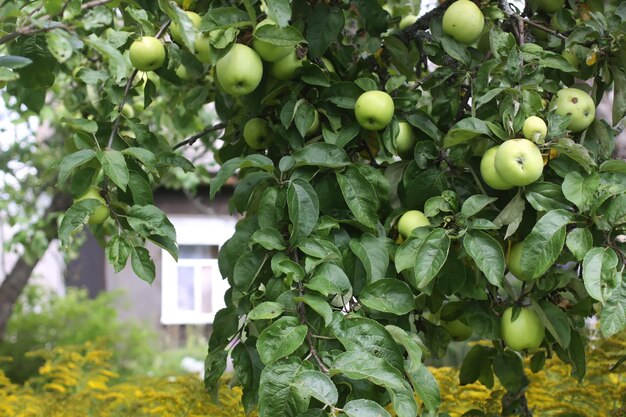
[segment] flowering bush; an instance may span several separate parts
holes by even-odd
[[[31,352],[27,356],[42,357],[45,361],[37,376],[30,379],[23,385],[14,384],[0,370],[0,417],[83,417],[87,416],[110,417],[130,416],[135,417],[242,417],[246,415],[241,405],[241,390],[233,379],[222,379],[217,401],[213,401],[203,388],[202,381],[194,376],[160,377],[134,377],[122,380],[113,370],[112,353],[90,342],[80,345],[57,347],[50,351],[46,350]],[[544,370],[529,376],[531,383],[527,396],[530,408],[540,417],[575,416],[613,417],[621,415],[619,410],[626,406],[626,373],[607,372],[626,352],[626,334],[621,338],[615,338],[590,345],[588,353],[587,376],[581,385],[569,375],[570,369],[555,358],[548,359]],[[498,416],[505,391],[497,382],[491,389],[478,383],[459,387],[458,370],[450,367],[430,368],[440,384],[445,411],[452,417],[458,417],[471,410],[475,410],[472,416]],[[257,417],[255,411],[249,417]]]

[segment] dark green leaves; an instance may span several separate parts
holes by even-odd
[[[593,298],[604,303],[611,292],[618,282],[618,273],[615,268],[618,266],[619,260],[617,255],[613,249],[596,247],[590,250],[585,256],[583,262],[583,280],[588,293]]]
[[[92,160],[96,156],[96,152],[91,149],[85,149],[70,154],[64,157],[61,162],[59,169],[58,183],[63,184],[67,182],[70,176],[76,168]]]
[[[622,277],[621,285],[614,289],[606,301],[600,317],[600,328],[603,334],[606,338],[618,333],[626,328],[626,280]]]
[[[391,417],[391,415],[382,407],[377,403],[373,401],[365,399],[358,400],[353,400],[349,402],[343,407],[343,411],[347,417]]]
[[[554,263],[562,251],[565,241],[566,233],[565,226],[571,221],[571,215],[563,209],[549,211],[537,222],[531,232],[524,240],[522,245],[521,264],[522,270],[526,271],[531,278],[537,278],[546,272]]]
[[[452,147],[464,143],[477,136],[482,135],[491,136],[492,134],[487,124],[482,120],[470,117],[462,120],[455,124],[447,133],[443,140],[443,147]]]
[[[307,362],[302,362],[296,358],[290,358],[278,361],[264,368],[261,374],[259,389],[259,417],[273,417],[277,416],[294,417],[303,412],[308,408],[310,397],[301,392],[299,386],[296,385],[300,374],[310,369]]]
[[[403,315],[413,310],[415,307],[414,297],[409,287],[402,281],[395,279],[381,279],[368,285],[360,292],[359,297],[360,302],[367,307],[379,311],[399,315]]]
[[[338,8],[331,8],[323,3],[319,3],[315,8],[309,18],[306,33],[306,37],[309,44],[309,53],[312,58],[321,57],[332,42],[340,33],[344,26],[344,19],[342,11]]]
[[[586,175],[584,176],[577,172],[573,171],[566,176],[562,184],[563,193],[568,200],[573,203],[582,211],[587,211],[592,205],[594,196],[600,183],[600,177],[596,174]]]
[[[336,172],[337,180],[346,203],[357,220],[368,228],[375,228],[378,223],[378,200],[371,197],[375,195],[374,187],[361,173],[356,167],[350,166],[342,173]]]
[[[143,247],[136,246],[131,249],[131,265],[133,270],[138,277],[143,280],[151,284],[155,278],[155,266],[153,261],[148,250]]]
[[[330,371],[331,376],[338,374],[342,374],[352,379],[358,380],[365,379],[377,385],[392,389],[402,389],[404,380],[401,373],[384,359],[377,357],[363,351],[349,351],[339,355],[334,362]]]
[[[495,239],[483,231],[475,230],[469,230],[463,240],[463,244],[466,251],[474,261],[479,269],[483,272],[490,283],[497,286],[501,286],[504,277],[505,265],[503,249]]]
[[[303,343],[307,333],[307,326],[300,324],[297,318],[288,316],[279,319],[263,330],[259,336],[257,343],[257,348],[262,362],[267,365],[294,352]]]
[[[301,239],[306,237],[311,233],[314,228],[319,216],[319,203],[317,195],[309,183],[303,180],[297,179],[291,182],[287,190],[287,202],[289,218],[293,226],[291,237],[291,242],[296,242]]]
[[[101,164],[105,175],[115,184],[121,189],[125,191],[129,181],[129,171],[126,162],[122,153],[115,150],[106,150],[97,152],[97,157]]]
[[[303,166],[316,166],[330,168],[337,168],[349,165],[349,161],[346,152],[341,148],[339,146],[327,143],[315,143],[308,145],[294,153],[293,156],[296,162],[296,167]]]
[[[90,215],[93,214],[96,209],[102,205],[100,201],[96,199],[84,199],[73,204],[66,212],[59,227],[58,235],[60,240],[65,244],[68,242],[72,235],[80,229],[87,221]]]
[[[417,251],[414,267],[414,280],[410,283],[417,288],[423,288],[427,286],[437,274],[445,262],[447,258],[450,246],[450,240],[444,229],[437,228],[427,235]]]

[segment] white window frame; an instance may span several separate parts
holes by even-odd
[[[162,250],[161,263],[161,323],[165,325],[200,324],[210,324],[214,321],[215,313],[225,306],[224,301],[224,294],[229,287],[228,282],[221,277],[216,259],[185,259],[177,263],[166,250]],[[179,245],[204,245],[221,247],[234,233],[237,219],[227,216],[198,216],[170,215],[169,218],[176,229],[177,235],[177,241]],[[211,282],[211,300],[212,312],[206,313],[199,311],[186,311],[178,309],[178,266],[208,266],[214,268],[214,277]],[[200,305],[202,298],[202,286],[198,276],[194,277],[195,292],[195,302],[196,306]]]

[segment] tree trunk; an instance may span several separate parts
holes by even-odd
[[[0,340],[4,340],[4,335],[8,321],[12,313],[13,307],[23,290],[40,258],[36,259],[32,264],[26,262],[23,255],[17,261],[11,270],[0,285]],[[70,196],[65,193],[58,193],[53,196],[51,204],[45,211],[43,217],[45,221],[44,230],[46,236],[49,242],[53,240],[57,237],[57,228],[56,221],[51,216],[53,213],[67,210],[70,206],[72,201]]]

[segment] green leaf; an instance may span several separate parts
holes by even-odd
[[[600,165],[599,170],[601,172],[605,172],[622,174],[626,174],[626,160],[607,160]]]
[[[473,383],[478,380],[483,370],[488,367],[491,368],[491,362],[495,349],[486,346],[476,345],[475,344],[465,356],[460,369],[459,382],[461,386]]]
[[[211,181],[210,186],[210,198],[213,199],[218,191],[235,172],[239,167],[243,159],[238,157],[229,160],[224,163],[216,175]]]
[[[491,131],[486,123],[482,120],[473,117],[469,117],[458,122],[449,130],[443,140],[443,146],[446,148],[452,147],[466,142],[479,135],[492,136]]]
[[[334,260],[341,260],[341,254],[336,246],[330,241],[312,237],[303,239],[297,246],[303,253],[309,256],[320,259],[333,261]]]
[[[174,227],[162,210],[152,205],[141,206],[139,205],[133,205],[127,213],[127,220],[132,229],[136,231],[140,236],[145,237],[154,234],[167,237],[175,241],[176,239],[176,232]]]
[[[399,370],[393,367],[384,359],[372,355],[364,351],[348,351],[337,356],[330,370],[330,376],[342,374],[352,379],[359,380],[365,379],[377,385],[390,389],[402,389],[404,380],[402,375]]]
[[[612,110],[612,120],[616,121],[620,120],[626,116],[626,74],[623,69],[616,66],[611,67],[614,83],[614,98]],[[621,4],[621,9],[624,10],[624,3]]]
[[[415,309],[415,302],[413,294],[407,284],[397,279],[382,279],[371,283],[361,290],[359,297],[359,301],[365,306],[373,310],[399,315],[404,315]]]
[[[559,209],[550,211],[538,220],[530,233],[524,240],[522,244],[521,260],[520,261],[522,270],[527,271],[528,275],[531,279],[537,278],[544,274],[556,261],[562,250],[565,242],[566,232],[566,226],[571,220],[571,216],[567,211]]]
[[[95,121],[82,118],[62,118],[62,123],[66,126],[76,131],[83,132],[94,134],[98,131],[98,125]]]
[[[280,318],[262,331],[259,336],[257,343],[257,348],[261,361],[267,365],[272,363],[279,359],[289,355],[299,348],[304,341],[308,330],[307,326],[300,324],[296,317],[289,316],[285,316]]]
[[[282,27],[287,26],[288,23],[291,17],[291,8],[289,0],[268,0],[266,4],[267,4],[267,16],[279,26]]]
[[[621,224],[626,223],[626,193],[618,196],[611,201],[608,206],[604,214],[604,219],[612,226],[616,226]]]
[[[115,150],[105,150],[103,151],[98,151],[97,156],[102,166],[105,175],[116,185],[123,191],[125,191],[129,181],[129,171],[126,162],[122,153]]]
[[[395,265],[397,272],[401,272],[407,269],[414,267],[416,260],[417,251],[430,231],[430,228],[422,227],[414,230],[408,239],[400,245],[395,255]]]
[[[284,239],[282,235],[278,230],[270,228],[261,228],[254,233],[251,238],[251,242],[261,245],[264,248],[268,250],[283,250],[287,248],[284,244]]]
[[[490,283],[499,287],[502,285],[502,281],[504,277],[505,263],[503,250],[499,243],[492,237],[483,231],[477,230],[469,230],[463,240],[463,245],[466,251],[474,261],[479,269],[483,272]]]
[[[46,38],[48,49],[50,52],[59,63],[63,63],[70,59],[74,51],[73,49],[71,35],[63,31],[57,31],[50,31],[46,33]]]
[[[466,65],[469,65],[471,60],[471,55],[467,50],[464,45],[450,37],[445,36],[441,38],[441,44],[446,54],[455,60],[460,62]]]
[[[524,372],[524,365],[520,356],[514,352],[507,350],[496,355],[493,361],[493,369],[504,388],[511,392],[518,392],[528,385],[529,381]]]
[[[256,338],[249,337],[245,342],[238,343],[232,351],[231,355],[236,376],[243,388],[242,403],[246,412],[250,412],[258,404],[258,394],[260,377],[263,367],[259,357],[255,346]]]
[[[149,252],[145,247],[136,246],[131,249],[131,265],[133,270],[138,277],[143,280],[151,284],[154,280],[156,276],[155,273],[155,266]]]
[[[476,98],[475,103],[475,108],[476,110],[484,105],[488,103],[496,97],[501,93],[508,89],[501,87],[496,87],[498,88],[493,88],[488,90],[485,94]]]
[[[173,2],[166,0],[158,0],[158,7],[171,19],[172,24],[176,24],[179,29],[179,35],[185,47],[192,52],[196,50],[194,45],[196,37],[196,29],[192,21],[184,11]]]
[[[252,309],[248,314],[248,319],[253,320],[268,320],[276,318],[282,314],[284,310],[284,306],[282,304],[275,302],[266,301],[261,303]]]
[[[150,151],[146,149],[137,147],[130,147],[121,151],[123,155],[129,156],[136,159],[142,163],[150,172],[156,172],[156,156]]]
[[[275,25],[265,25],[257,27],[254,32],[254,38],[275,46],[285,46],[294,47],[300,43],[306,42],[302,35],[295,27],[291,26],[282,27]]]
[[[65,244],[70,240],[71,236],[86,224],[90,215],[94,213],[97,208],[102,206],[101,200],[93,199],[85,199],[76,202],[66,211],[59,226],[58,237]]]
[[[420,339],[418,335],[412,332],[408,332],[401,328],[393,325],[386,325],[385,329],[393,338],[396,343],[404,347],[408,355],[408,360],[404,362],[409,363],[413,366],[422,366],[423,349],[427,349],[426,348]]]
[[[566,313],[552,303],[546,301],[542,301],[538,304],[533,301],[531,308],[539,317],[550,334],[552,335],[559,345],[565,349],[569,346],[571,338],[571,329],[568,317]]]
[[[363,399],[359,399],[348,402],[343,408],[343,413],[348,417],[391,417],[391,415],[381,406],[377,403],[371,400]]]
[[[577,162],[587,173],[591,173],[591,169],[597,165],[589,153],[589,151],[583,145],[575,143],[572,139],[566,138],[560,138],[553,146],[562,154]]]
[[[524,187],[524,192],[527,200],[534,209],[538,211],[545,211],[545,212],[558,209],[570,209],[571,207],[563,193],[562,187],[556,184],[545,182],[537,182]]]
[[[344,271],[339,266],[326,262],[319,265],[315,270],[310,280],[304,284],[305,287],[318,292],[325,296],[340,294],[344,295],[351,291],[352,287],[348,278]]]
[[[298,297],[294,297],[294,301],[298,302],[302,302],[306,304],[323,318],[326,326],[330,325],[332,321],[332,310],[328,302],[324,299],[318,296],[307,294]]]
[[[296,242],[303,238],[307,237],[313,230],[318,220],[319,214],[319,203],[317,195],[311,185],[307,182],[301,179],[296,179],[289,184],[287,192],[287,202],[289,218],[293,226],[290,241]]]
[[[374,187],[361,173],[355,166],[348,166],[343,174],[338,172],[336,174],[337,180],[343,196],[350,210],[357,220],[367,227],[374,229],[379,222],[378,215],[378,200],[371,197],[376,195]]]
[[[585,256],[583,262],[583,280],[588,293],[591,297],[600,302],[605,303],[612,290],[617,285],[617,271],[614,269],[618,266],[619,260],[618,256],[612,248],[596,247],[590,250]]]
[[[76,168],[92,160],[96,156],[96,152],[92,149],[85,149],[67,155],[62,159],[60,164],[57,184],[66,184],[70,176]]]
[[[297,151],[292,155],[296,162],[296,167],[305,166],[316,166],[330,168],[337,168],[346,166],[350,164],[348,157],[344,149],[336,145],[328,143],[314,143],[308,145]]]
[[[593,244],[593,238],[592,234],[588,228],[575,228],[569,232],[566,238],[566,246],[572,253],[575,257],[577,261],[582,261],[588,251],[592,248]]]
[[[407,116],[406,120],[413,126],[425,133],[429,138],[438,143],[442,135],[442,133],[436,125],[431,119],[429,115],[422,111],[418,110],[413,112]]]
[[[296,417],[307,409],[310,401],[310,397],[300,390],[300,386],[295,386],[299,376],[302,372],[310,370],[310,365],[306,362],[301,362],[299,358],[292,357],[287,359],[277,361],[265,367],[262,371],[259,386],[259,417],[275,417],[279,416],[292,417]]]
[[[312,397],[324,404],[331,406],[336,404],[338,400],[338,392],[336,387],[332,380],[325,374],[319,371],[311,370],[307,370],[298,374],[294,385],[306,396]]]
[[[107,244],[105,250],[106,259],[112,264],[116,273],[119,273],[126,265],[128,258],[130,255],[132,247],[129,241],[125,238],[118,234],[112,237]]]
[[[493,223],[500,227],[507,225],[507,229],[505,235],[505,240],[516,232],[522,220],[525,207],[525,202],[520,193],[516,194],[516,195],[498,215],[494,220]]]
[[[417,250],[416,259],[414,266],[414,275],[415,281],[410,283],[415,287],[419,289],[426,287],[434,278],[438,273],[447,259],[450,246],[450,240],[445,230],[440,228],[432,230],[427,236]]]
[[[389,254],[384,242],[380,239],[368,234],[364,234],[360,240],[352,239],[349,244],[350,248],[360,260],[364,267],[367,277],[367,282],[373,282],[384,278],[389,264]]]
[[[626,329],[626,280],[622,279],[621,285],[616,288],[607,299],[600,316],[600,328],[604,337],[608,338]]]
[[[108,65],[112,74],[115,74],[116,82],[117,84],[127,77],[131,72],[129,61],[118,51],[116,47],[106,41],[101,39],[93,33],[83,39],[88,45],[95,49],[106,58],[108,59]]]
[[[593,173],[594,174],[584,176],[574,170],[565,176],[562,186],[563,194],[569,201],[575,204],[582,211],[588,211],[592,204],[600,183],[600,175]]]
[[[473,216],[478,213],[490,204],[494,202],[499,198],[495,197],[492,197],[482,194],[470,196],[462,205],[461,214],[466,218]]]
[[[18,69],[30,65],[33,61],[27,57],[11,55],[0,56],[0,67],[11,69]]]
[[[321,57],[332,43],[340,34],[344,27],[344,17],[341,9],[335,7],[331,8],[327,5],[319,2],[308,17],[307,22],[306,37],[309,44],[309,55],[313,58]]]
[[[389,389],[388,392],[391,398],[393,409],[397,417],[413,417],[417,416],[419,412],[418,407],[413,390],[410,384],[405,381],[405,387],[400,390],[393,390]]]
[[[234,267],[233,276],[233,287],[243,292],[247,291],[257,278],[267,258],[256,252],[248,251],[242,254],[237,260]]]

